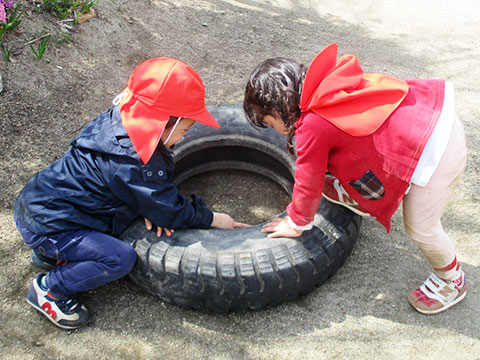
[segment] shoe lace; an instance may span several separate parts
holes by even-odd
[[[60,299],[55,301],[57,305],[62,311],[66,313],[70,313],[74,311],[80,304],[75,298],[71,297],[71,298]]]

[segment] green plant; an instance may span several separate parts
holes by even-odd
[[[37,58],[38,60],[42,60],[48,41],[49,40],[51,35],[49,33],[41,38],[41,41],[36,50],[33,45],[34,44],[30,44],[30,46],[33,52]]]
[[[42,0],[41,8],[48,12],[51,12],[56,13],[59,18],[63,19],[67,17],[70,12],[72,0]]]
[[[4,34],[4,33],[13,29],[20,24],[21,20],[20,19],[23,13],[23,9],[18,13],[19,8],[19,4],[17,4],[12,12],[8,17],[6,23],[0,23],[0,37],[1,39]]]
[[[56,13],[59,18],[64,19],[68,17],[72,12],[79,13],[88,13],[95,4],[95,0],[91,1],[79,0],[42,0],[40,7],[46,11]],[[78,18],[78,15],[74,16]]]
[[[10,62],[10,56],[12,51],[14,47],[13,45],[11,48],[6,47],[3,43],[0,43],[0,48],[2,52],[3,57],[5,61]]]
[[[77,1],[77,10],[73,13],[75,13],[75,24],[78,24],[80,14],[89,14],[96,1],[94,0],[92,1],[82,1],[80,4],[80,1]]]
[[[81,0],[77,1],[77,3],[79,5],[76,5],[80,13],[85,14],[89,13],[96,2],[96,0],[88,1],[80,1]]]

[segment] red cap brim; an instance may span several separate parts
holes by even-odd
[[[214,117],[210,114],[206,108],[203,108],[205,109],[201,112],[197,114],[190,114],[180,115],[178,116],[184,117],[214,128],[220,128],[220,126]]]

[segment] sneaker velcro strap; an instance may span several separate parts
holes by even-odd
[[[420,287],[421,291],[431,299],[435,299],[445,306],[452,302],[456,298],[459,293],[454,284],[446,282],[439,278],[435,274],[431,274],[424,283]]]

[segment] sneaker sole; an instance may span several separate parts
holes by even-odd
[[[455,305],[466,297],[466,289],[461,295],[452,302],[449,304],[442,307],[438,309],[432,310],[426,310],[417,308],[414,304],[411,303],[409,298],[409,303],[414,309],[423,314],[428,315],[432,315],[437,314],[446,310]]]
[[[370,215],[357,209],[342,202],[334,200],[331,198],[322,193],[323,196],[330,202],[343,206],[347,208],[351,211],[363,217],[369,217]]]
[[[33,251],[32,249],[30,256],[30,264],[35,267],[42,270],[47,271],[47,272],[53,269],[55,266],[52,265],[44,261],[37,257]]]
[[[54,324],[59,327],[63,329],[72,330],[77,329],[85,325],[88,321],[85,323],[81,325],[77,326],[73,326],[63,325],[58,323],[35,302],[34,302],[27,297],[26,300],[30,305],[40,312],[49,320]]]

